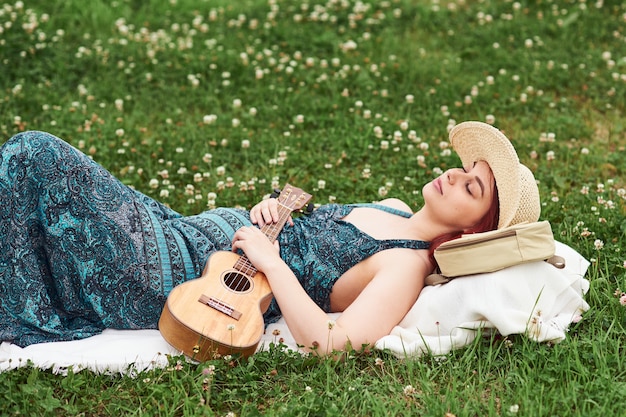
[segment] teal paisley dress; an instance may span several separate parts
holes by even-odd
[[[80,339],[100,333],[105,328],[128,329],[156,328],[166,298],[173,287],[185,281],[199,277],[210,255],[217,250],[230,250],[233,233],[240,227],[251,224],[247,210],[219,208],[191,216],[183,216],[149,197],[123,184],[97,163],[64,141],[48,133],[32,131],[19,134],[8,140],[0,149],[0,340],[24,346],[36,343]],[[330,292],[335,281],[353,265],[379,251],[395,247],[426,249],[429,242],[406,240],[376,240],[341,219],[357,205],[329,205],[321,207],[308,216],[299,217],[279,235],[281,256],[294,272],[309,295],[325,311],[329,311]],[[277,320],[281,314],[274,301],[264,316],[267,323]],[[407,217],[411,214],[391,210],[395,214]],[[387,207],[370,205],[388,211]]]

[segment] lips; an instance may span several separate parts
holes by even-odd
[[[443,194],[442,186],[442,182],[440,178],[438,178],[433,181],[433,186],[438,190],[440,194]]]

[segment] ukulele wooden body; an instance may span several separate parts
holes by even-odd
[[[159,321],[159,330],[166,341],[192,359],[203,361],[226,355],[241,355],[245,357],[254,353],[264,332],[263,314],[267,309],[272,299],[272,292],[268,281],[264,274],[257,271],[246,257],[227,251],[218,251],[210,256],[201,277],[176,286],[169,295]],[[261,229],[270,241],[274,241],[291,215],[292,211],[301,209],[312,196],[286,183],[284,188],[277,198],[279,222],[267,224]]]
[[[214,358],[219,355],[240,354],[247,357],[254,353],[263,334],[264,326],[262,314],[266,311],[272,299],[271,289],[264,274],[257,272],[251,277],[233,268],[241,257],[233,252],[221,251],[211,255],[203,273],[202,277],[176,286],[169,295],[159,322],[159,329],[164,338],[174,347],[193,359],[203,361]]]

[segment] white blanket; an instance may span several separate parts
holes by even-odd
[[[375,344],[376,348],[389,350],[399,357],[417,356],[427,352],[438,356],[471,343],[478,334],[477,329],[494,329],[503,335],[524,334],[534,340],[557,342],[565,339],[569,324],[578,320],[589,307],[583,298],[590,285],[584,277],[589,263],[570,247],[557,242],[557,254],[565,258],[567,268],[560,270],[544,262],[536,262],[517,266],[493,273],[458,278],[445,285],[426,287],[413,307],[399,325]],[[180,355],[161,336],[157,330],[119,330],[107,329],[101,334],[83,340],[37,344],[22,348],[5,342],[0,345],[0,371],[12,369],[31,363],[37,367],[64,374],[70,366],[75,371],[90,369],[97,372],[132,373],[148,369],[168,366],[168,355]],[[283,320],[269,326],[258,348],[263,349],[280,338],[287,347],[297,350],[296,344]],[[276,329],[281,335],[275,336]]]

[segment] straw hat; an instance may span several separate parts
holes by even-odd
[[[489,124],[473,121],[461,123],[452,128],[449,135],[450,141],[465,167],[481,160],[488,163],[493,173],[498,191],[499,207],[499,218],[498,229],[526,221],[533,222],[538,220],[540,213],[540,202],[538,188],[532,172],[520,162],[516,152],[509,139],[501,132]]]

